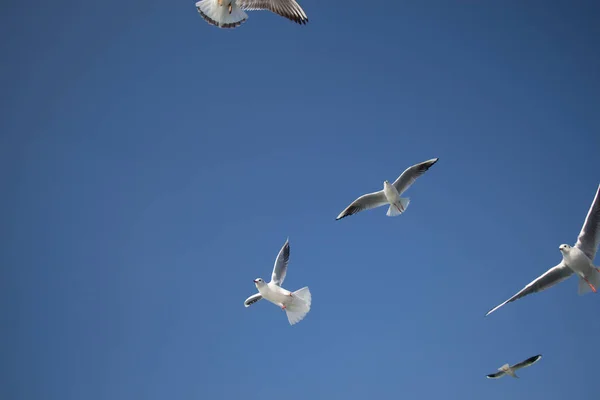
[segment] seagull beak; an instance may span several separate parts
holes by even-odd
[[[257,282],[256,278],[255,280],[253,280],[254,283],[258,283]]]

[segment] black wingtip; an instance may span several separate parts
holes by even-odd
[[[301,17],[284,15],[280,14],[291,21],[300,25],[306,25],[308,22],[309,20],[310,19]]]

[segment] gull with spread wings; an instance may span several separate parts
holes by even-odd
[[[515,301],[530,294],[542,291],[551,287],[575,274],[579,277],[578,294],[582,295],[591,291],[595,293],[600,289],[600,269],[595,267],[593,263],[600,241],[600,184],[575,245],[561,244],[559,249],[563,257],[561,262],[527,285],[511,298],[490,310],[486,316],[508,303]]]
[[[283,246],[276,259],[270,282],[266,283],[261,277],[254,280],[255,285],[259,292],[246,299],[244,303],[245,307],[249,307],[263,298],[276,305],[286,312],[290,325],[294,325],[303,319],[310,310],[311,306],[311,294],[308,287],[305,287],[293,292],[283,289],[281,286],[286,276],[289,261],[290,249],[288,238]]]
[[[414,165],[406,169],[396,180],[392,185],[385,179],[383,186],[383,190],[363,195],[358,198],[339,214],[336,221],[364,210],[375,208],[389,204],[390,206],[386,214],[390,217],[398,216],[404,212],[410,203],[410,199],[400,197],[414,182],[432,166],[437,162],[439,158],[434,158]]]
[[[239,26],[247,20],[248,16],[245,11],[260,10],[268,10],[299,24],[307,24],[308,18],[304,11],[295,0],[201,0],[196,3],[196,7],[200,15],[210,24],[222,28],[235,28]]]
[[[508,364],[503,365],[502,367],[498,368],[498,372],[491,374],[487,375],[487,378],[492,379],[497,379],[503,377],[504,375],[508,375],[514,378],[519,378],[515,372],[522,368],[528,367],[532,365],[542,358],[541,354],[534,356],[527,359],[511,366]]]

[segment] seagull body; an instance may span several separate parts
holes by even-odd
[[[383,193],[387,202],[391,205],[400,204],[400,200],[401,200],[400,194],[395,186],[389,183],[389,181],[385,180],[384,183]]]
[[[222,28],[235,28],[239,26],[247,20],[248,16],[245,11],[256,10],[269,10],[275,13],[299,24],[307,24],[308,18],[303,10],[295,0],[201,0],[196,3],[196,7],[200,15],[210,24]]]
[[[595,267],[593,263],[600,241],[600,184],[575,245],[561,244],[559,249],[563,257],[561,262],[530,283],[512,297],[489,311],[486,316],[508,303],[515,301],[530,294],[545,290],[568,278],[573,274],[579,277],[578,294],[582,295],[591,291],[595,293],[600,289],[600,269]]]
[[[285,310],[293,301],[293,296],[292,292],[278,286],[272,282],[266,283],[260,277],[254,281],[257,288],[261,296],[266,300],[280,307]]]
[[[514,365],[510,366],[506,364],[499,368],[498,369],[499,372],[487,375],[487,378],[491,379],[495,379],[503,377],[504,375],[508,375],[514,378],[519,378],[515,372],[522,368],[528,367],[532,365],[540,359],[542,358],[542,355],[536,355]]]
[[[404,212],[410,203],[410,199],[401,197],[402,193],[408,189],[415,181],[419,177],[438,161],[438,157],[409,167],[399,176],[392,185],[385,179],[383,186],[383,190],[363,195],[358,198],[339,214],[336,220],[352,215],[364,210],[375,208],[385,205],[390,205],[386,215],[390,217],[398,216]]]
[[[563,256],[563,262],[577,275],[581,278],[580,282],[584,281],[594,293],[600,290],[600,286],[596,287],[591,283],[598,274],[598,270],[588,256],[578,247],[572,247],[566,244],[562,244],[559,248]]]
[[[289,240],[286,240],[276,259],[272,275],[271,281],[267,283],[261,277],[254,280],[255,285],[259,292],[246,299],[244,303],[246,308],[263,298],[268,301],[278,306],[285,311],[291,326],[302,320],[310,310],[311,306],[311,294],[307,286],[294,292],[291,292],[281,287],[286,275],[290,251]]]

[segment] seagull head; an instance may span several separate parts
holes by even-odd
[[[569,252],[571,248],[572,247],[567,244],[562,244],[559,246],[559,250],[564,254]]]
[[[387,185],[391,185],[390,184],[388,180],[384,180],[384,187],[389,186]]]
[[[265,285],[265,283],[263,279],[262,278],[258,278],[254,280],[255,285],[258,287]]]

